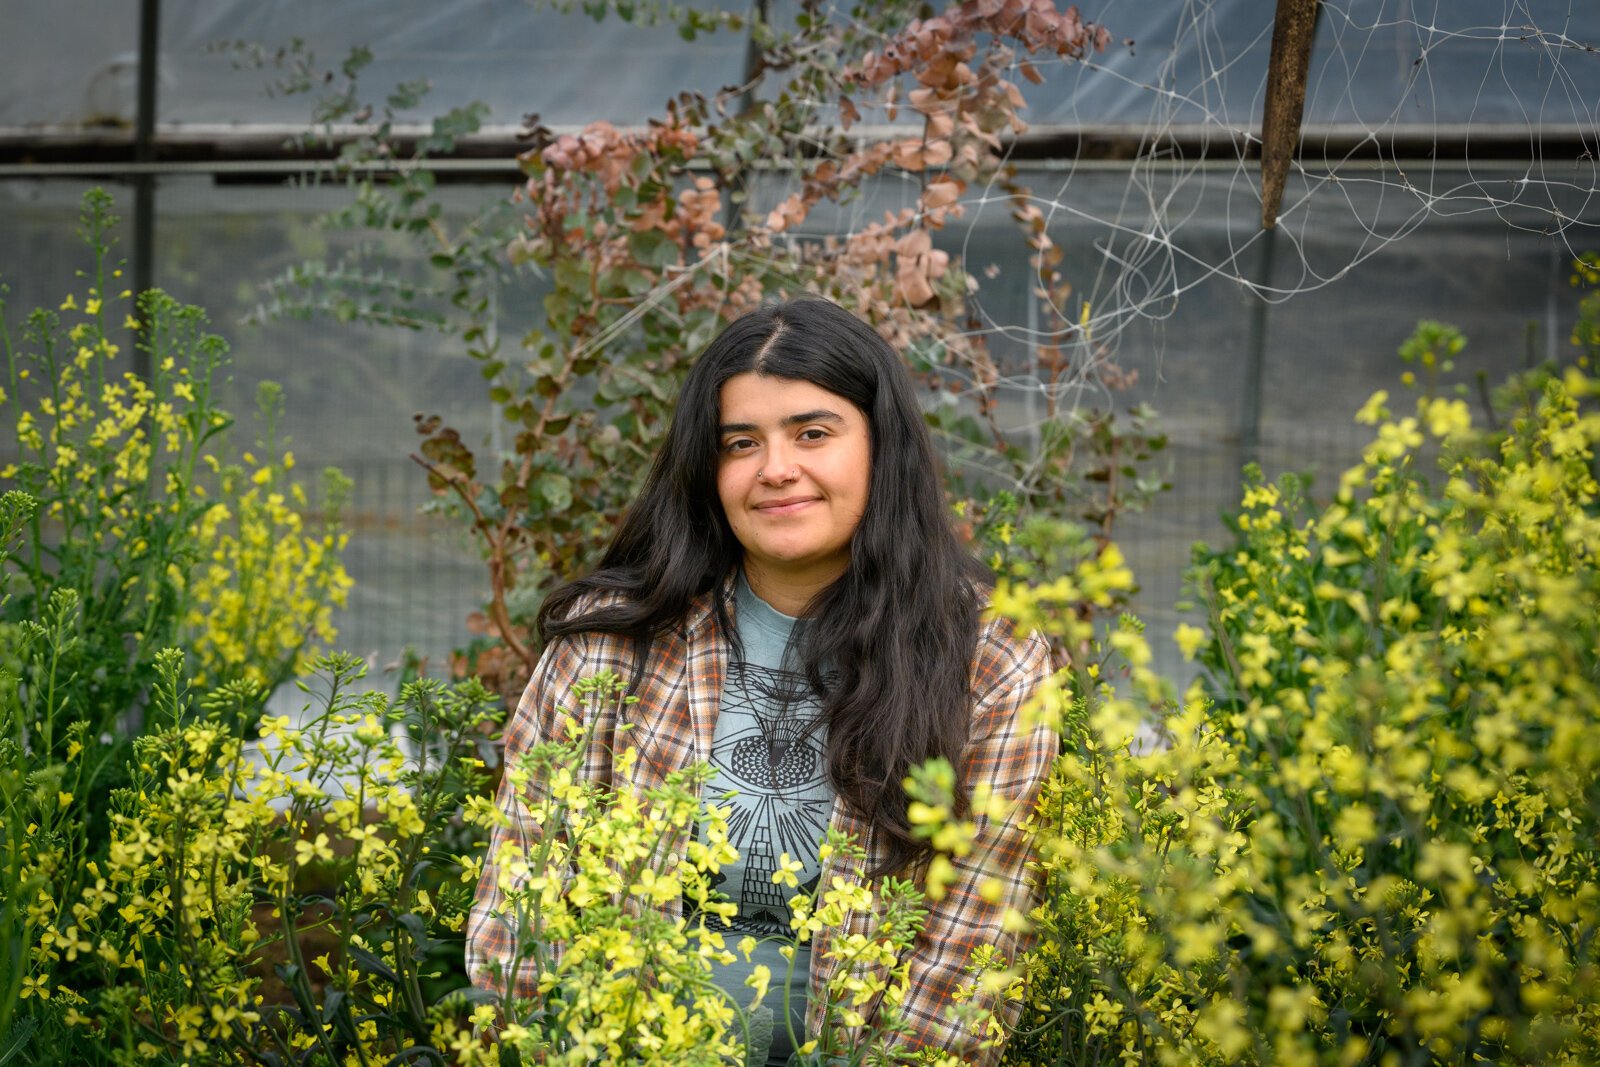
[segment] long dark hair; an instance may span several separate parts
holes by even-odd
[[[957,541],[943,494],[938,461],[909,375],[891,346],[866,324],[831,301],[803,298],[746,313],[718,334],[686,377],[668,433],[640,492],[596,571],[554,590],[537,617],[542,638],[599,630],[635,639],[643,662],[650,640],[681,621],[695,596],[725,588],[740,566],[743,551],[725,516],[716,487],[720,389],[731,377],[748,372],[811,383],[853,402],[867,416],[870,433],[871,467],[868,504],[852,541],[846,573],[813,597],[795,655],[821,698],[829,777],[839,795],[881,835],[885,861],[873,875],[902,870],[927,852],[912,835],[902,781],[916,763],[942,756],[957,768],[969,734],[969,684],[979,622],[979,593],[988,573]],[[732,634],[724,596],[713,607],[726,631]]]

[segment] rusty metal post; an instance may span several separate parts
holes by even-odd
[[[1320,0],[1278,0],[1262,122],[1262,227],[1270,231],[1275,226],[1290,166],[1297,151],[1306,93],[1310,58]]]

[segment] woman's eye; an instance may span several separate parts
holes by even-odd
[[[811,428],[803,431],[799,436],[801,440],[812,442],[819,441],[825,439],[827,435],[824,430],[816,428]]]
[[[755,443],[748,439],[735,439],[727,441],[723,445],[723,451],[730,453],[739,452],[754,447]]]

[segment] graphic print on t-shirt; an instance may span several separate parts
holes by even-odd
[[[736,791],[728,821],[729,840],[743,860],[730,871],[733,883],[718,886],[741,906],[733,925],[736,932],[764,936],[790,933],[788,899],[795,891],[771,880],[783,852],[813,866],[817,846],[826,833],[833,797],[826,780],[824,751],[815,720],[819,705],[805,677],[800,673],[737,661],[730,664],[725,678],[721,713],[725,726],[737,724],[735,730],[720,737],[710,762],[721,772],[717,784]]]

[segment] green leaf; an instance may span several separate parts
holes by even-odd
[[[631,236],[629,242],[630,251],[636,260],[642,264],[659,269],[677,262],[681,253],[676,243],[664,233],[656,230],[644,230]]]
[[[3,1042],[0,1042],[0,1067],[6,1064],[23,1052],[38,1024],[37,1019],[32,1016],[23,1016],[10,1028]]]
[[[547,472],[539,476],[535,483],[535,489],[551,507],[557,510],[565,510],[572,505],[572,487],[570,479],[564,475],[554,472]]]

